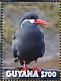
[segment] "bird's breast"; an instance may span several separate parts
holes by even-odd
[[[19,37],[23,44],[28,44],[26,45],[30,44],[33,44],[33,46],[35,42],[36,44],[41,38],[41,34],[40,30],[39,30],[36,28],[29,28],[27,29],[22,29],[21,33],[20,31],[19,33]]]
[[[28,50],[35,48],[33,47],[37,47],[36,46],[42,39],[41,33],[40,29],[34,24],[26,23],[22,25],[24,26],[22,27],[20,27],[18,32],[19,34],[18,33],[19,37],[18,35],[19,40],[18,45],[19,51],[20,49],[23,50],[29,49]]]

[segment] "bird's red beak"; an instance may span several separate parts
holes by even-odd
[[[43,20],[39,19],[38,18],[35,22],[35,24],[46,25],[44,26],[49,26],[51,25],[47,22]]]

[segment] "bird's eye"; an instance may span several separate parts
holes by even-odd
[[[35,19],[33,18],[35,17],[31,16],[27,19]]]

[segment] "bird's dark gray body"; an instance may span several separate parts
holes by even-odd
[[[28,21],[27,20],[24,24],[23,23],[21,28],[21,25],[16,33],[15,33],[13,42],[12,43],[13,54],[15,58],[18,57],[20,61],[21,64],[23,64],[23,60],[25,60],[28,65],[31,61],[36,60],[40,57],[42,57],[44,55],[45,49],[44,36],[43,34],[37,26],[36,24],[33,24]]]
[[[41,32],[37,26],[38,25],[32,24],[29,22],[27,22],[23,24],[23,27],[19,27],[19,29],[17,33],[17,37],[14,39],[18,41],[17,46],[17,53],[20,59],[20,63],[23,64],[23,60],[27,60],[26,61],[27,64],[34,60],[37,60],[39,58],[37,57],[42,57],[45,51],[45,46],[43,33]]]

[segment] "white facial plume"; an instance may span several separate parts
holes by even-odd
[[[21,28],[23,24],[27,21],[29,21],[31,23],[35,23],[35,19],[26,19],[22,22],[21,26]]]

